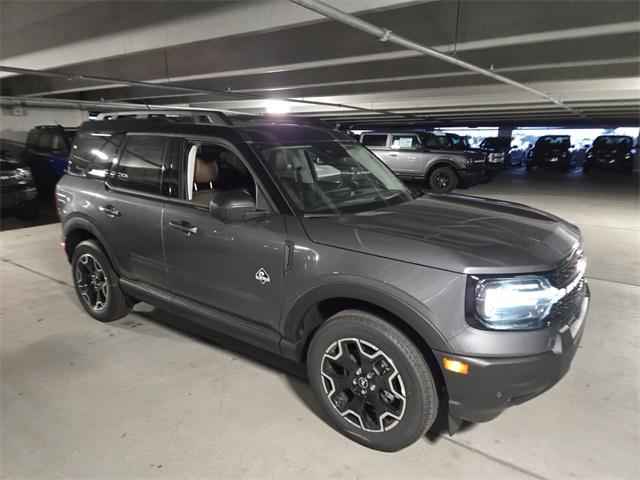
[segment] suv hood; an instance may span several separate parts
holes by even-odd
[[[580,242],[580,233],[577,227],[552,215],[520,204],[461,195],[429,195],[406,203],[358,214],[302,219],[303,226],[312,241],[336,247],[445,270],[463,273],[529,273],[553,270],[559,262],[572,252]]]

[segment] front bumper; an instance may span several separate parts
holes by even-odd
[[[549,350],[544,353],[532,356],[518,357],[482,358],[456,355],[435,351],[439,364],[443,366],[444,358],[461,361],[469,365],[467,374],[465,375],[442,369],[449,398],[449,415],[456,419],[474,422],[484,422],[493,419],[510,406],[520,404],[541,394],[557,383],[568,371],[580,343],[590,299],[588,291],[579,308],[568,322],[558,329]]]
[[[633,168],[634,162],[633,158],[629,159],[610,157],[594,157],[585,159],[585,164],[589,167],[594,169],[609,170],[623,170]]]
[[[571,160],[569,156],[565,155],[559,155],[555,156],[533,157],[528,159],[528,162],[534,165],[539,166],[551,166],[549,167],[558,166],[562,166],[567,164]]]

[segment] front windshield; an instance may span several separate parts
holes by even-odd
[[[631,147],[632,143],[631,137],[625,136],[602,136],[595,139],[594,144],[595,148],[610,148]]]
[[[342,143],[335,141],[318,141],[300,145],[293,145],[266,143],[252,144],[255,149],[289,201],[299,212],[308,215],[323,215],[355,213],[404,202],[412,199],[410,192],[398,178],[376,157],[365,148],[357,143]]]
[[[545,136],[538,139],[536,143],[536,147],[547,148],[555,148],[566,147],[570,145],[570,136]]]

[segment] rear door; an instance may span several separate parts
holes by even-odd
[[[167,197],[171,195],[170,182],[165,173],[173,158],[177,158],[180,147],[180,140],[174,137],[147,134],[141,135],[131,134],[126,136],[124,143],[105,184],[105,195],[97,200],[97,204],[99,228],[116,260],[120,272],[125,278],[159,288],[168,290],[168,286],[163,253],[161,228],[164,202]]]

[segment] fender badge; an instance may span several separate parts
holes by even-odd
[[[264,268],[260,268],[255,274],[255,278],[259,283],[263,285],[266,283],[270,282],[270,278],[266,271],[265,272]]]

